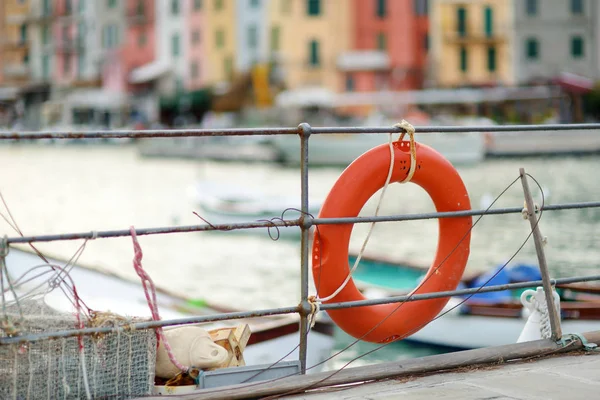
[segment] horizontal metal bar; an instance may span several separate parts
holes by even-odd
[[[72,131],[57,132],[49,131],[24,132],[8,131],[0,131],[0,140],[25,140],[48,139],[84,139],[107,138],[163,138],[186,137],[207,137],[220,136],[281,135],[300,134],[299,128],[249,128],[227,129],[176,129],[154,130]],[[416,133],[454,133],[477,132],[510,132],[588,130],[600,130],[600,124],[550,124],[546,125],[502,125],[480,126],[416,126]],[[365,134],[388,133],[401,133],[402,129],[394,126],[362,127],[312,127],[311,134]]]
[[[10,337],[0,337],[0,345],[4,345],[67,337],[100,333],[112,333],[120,331],[126,331],[180,325],[194,324],[228,320],[297,313],[303,312],[301,306],[277,308],[254,311],[217,314],[157,321],[141,322],[112,327],[100,327],[41,333]],[[371,305],[415,301],[479,293],[483,293],[538,286],[542,284],[542,280],[526,282],[491,286],[442,292],[390,297],[386,298],[337,303],[324,304],[319,307],[323,310],[348,308]],[[553,285],[600,280],[600,275],[554,279],[550,281]]]
[[[302,224],[317,225],[324,225],[354,223],[385,222],[393,222],[471,216],[508,214],[521,212],[523,208],[514,207],[485,210],[472,210],[445,212],[422,213],[405,215],[354,217],[332,218],[316,218],[303,221],[296,219],[291,220],[277,219],[270,221],[260,221],[244,223],[213,225],[194,225],[171,227],[136,229],[137,236],[173,233],[184,233],[206,231],[230,231],[240,229],[270,228],[298,226]],[[99,238],[122,237],[130,236],[130,230],[113,230],[109,231],[87,232],[31,236],[8,238],[8,243],[21,243],[44,242],[63,240],[71,240]],[[548,205],[543,207],[543,211],[591,208],[600,208],[600,202],[583,202],[581,203],[570,203],[555,205]]]
[[[490,286],[449,291],[410,295],[396,296],[386,298],[372,299],[339,303],[322,304],[320,308],[323,310],[334,309],[339,309],[383,304],[435,299],[456,296],[470,295],[474,294],[503,291],[504,290],[519,289],[540,286],[543,284],[541,279],[536,281],[532,281]],[[552,285],[594,281],[600,281],[600,275],[592,275],[590,276],[552,279],[550,281]]]

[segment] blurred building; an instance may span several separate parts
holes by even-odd
[[[475,0],[467,1],[445,0],[430,0],[430,37],[431,45],[430,70],[436,86],[443,87],[511,85],[515,83],[514,62],[514,31],[513,6],[525,1],[501,0]]]
[[[598,74],[597,22],[598,18],[598,2],[594,0],[524,0],[515,2],[514,13],[515,55],[514,60],[516,79],[517,83],[524,84],[539,81],[546,82],[557,77],[564,72],[568,72],[594,79]]]
[[[322,87],[334,91],[344,90],[345,84],[338,71],[337,62],[340,55],[350,49],[353,35],[351,12],[354,2],[345,0],[271,0],[269,14],[271,56],[276,65],[278,78],[284,82],[287,89],[298,89],[314,87]]]

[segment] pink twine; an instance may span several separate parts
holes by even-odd
[[[134,252],[133,267],[140,278],[143,286],[146,299],[152,315],[152,319],[156,321],[160,320],[157,303],[155,287],[151,278],[144,270],[141,262],[143,255],[141,247],[138,242],[135,230],[133,226],[130,226],[130,231],[133,242]],[[184,372],[188,372],[188,367],[185,367],[176,360],[171,348],[164,334],[162,327],[155,328],[157,337],[157,348],[161,340],[162,340],[170,360],[177,368]]]

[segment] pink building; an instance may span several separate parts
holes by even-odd
[[[355,29],[353,43],[353,50],[340,59],[343,80],[347,91],[407,90],[421,88],[423,84],[428,44],[427,29],[428,31],[427,0],[354,0],[353,15]]]
[[[184,54],[188,65],[188,73],[185,82],[186,89],[191,90],[200,89],[208,73],[207,69],[208,65],[203,54],[203,50],[205,45],[206,39],[205,31],[203,30],[204,24],[204,20],[203,13],[201,9],[201,2],[191,0],[184,2],[184,15],[187,20],[185,26],[184,34],[185,36],[184,40],[185,46]]]
[[[128,79],[132,71],[147,64],[152,63],[157,58],[156,49],[156,30],[155,23],[156,13],[154,0],[127,0],[126,9],[127,16],[126,23],[125,41],[121,52],[124,68],[126,82],[128,88],[135,91],[144,88],[144,82],[131,84]]]
[[[52,27],[52,33],[54,38],[55,48],[55,56],[54,81],[58,84],[66,85],[71,83],[77,76],[77,66],[78,54],[82,49],[82,43],[78,35],[76,17],[75,19],[76,12],[77,0],[55,0],[54,7],[54,14],[57,18]]]

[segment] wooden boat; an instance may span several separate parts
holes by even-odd
[[[447,347],[465,349],[502,345],[515,343],[524,327],[529,314],[519,300],[521,294],[525,289],[477,294],[465,301],[466,296],[451,298],[441,314],[448,313],[431,322],[405,340]],[[417,286],[429,268],[378,258],[363,257],[353,276],[354,281],[367,297],[378,297],[405,294]],[[597,329],[600,323],[600,287],[579,284],[575,285],[559,285],[557,291],[561,297],[561,325],[564,333],[578,333]],[[506,268],[485,286],[541,279],[536,265],[516,264]],[[484,273],[465,276],[458,288],[480,287],[497,271],[499,267]],[[348,262],[353,266],[356,256],[351,255]]]
[[[212,225],[240,223],[262,221],[275,221],[283,216],[287,219],[296,219],[302,214],[298,211],[300,206],[298,197],[270,196],[244,188],[237,187],[233,188],[208,182],[199,182],[190,192],[199,208],[198,214]],[[291,238],[300,238],[300,228],[296,226],[272,228],[270,233],[272,237]],[[233,231],[231,233],[261,234],[267,236],[266,229],[253,228]],[[321,201],[311,199],[309,213],[316,217],[321,207]]]
[[[109,311],[123,316],[152,317],[140,282],[129,281],[111,273],[76,265],[69,273],[86,305],[96,311]],[[286,315],[200,324],[202,328],[208,330],[226,327],[234,327],[247,323],[252,331],[244,353],[245,364],[250,365],[272,364],[284,357],[288,360],[298,359],[298,349],[286,355],[299,344],[299,319],[297,315]],[[212,304],[201,299],[193,299],[157,288],[157,300],[162,319],[169,319],[228,312],[239,311]],[[324,360],[329,354],[334,345],[333,324],[322,314],[308,338],[307,366],[312,366]],[[9,276],[14,281],[34,267],[44,263],[35,254],[11,248],[6,261]],[[53,308],[61,311],[72,312],[74,307],[60,290],[54,290],[45,296],[46,303]],[[36,287],[52,274],[46,274],[18,287],[18,296]],[[29,277],[50,269],[46,267],[29,273]],[[50,259],[51,264],[63,267],[67,263]]]

